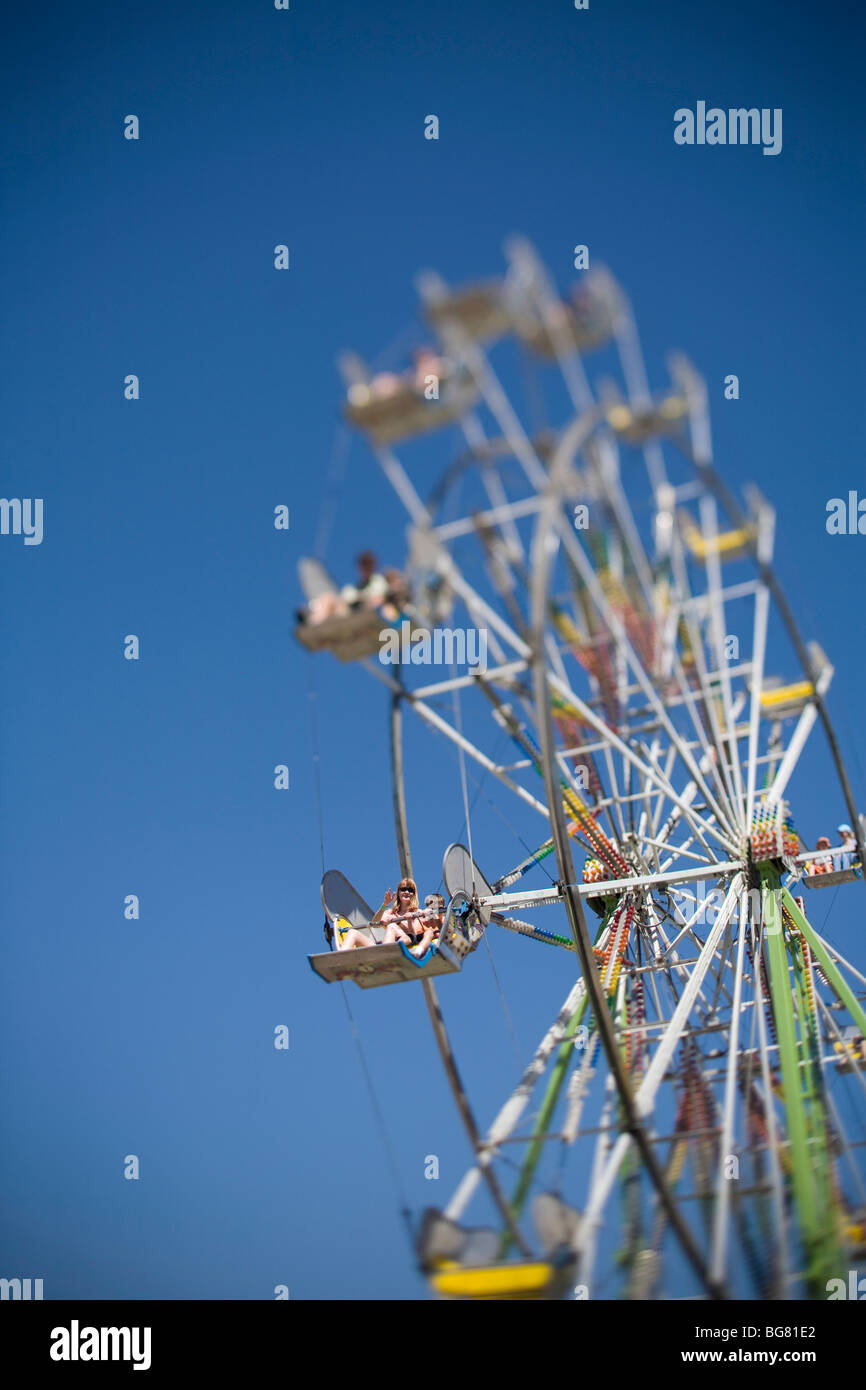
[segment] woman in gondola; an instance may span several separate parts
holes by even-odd
[[[363,932],[353,927],[344,937],[340,949],[350,949],[354,947],[366,947],[379,944],[392,944],[398,940],[410,947],[423,936],[423,928],[417,919],[423,915],[419,906],[416,886],[412,878],[404,878],[399,882],[396,896],[390,888],[386,891],[383,904],[371,921],[370,926],[385,926],[385,933],[381,942],[374,942]]]

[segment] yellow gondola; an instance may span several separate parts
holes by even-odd
[[[704,562],[711,555],[717,555],[722,562],[738,559],[747,554],[754,539],[755,534],[752,528],[741,528],[718,534],[714,539],[705,538],[700,530],[689,517],[683,516],[681,520],[682,534],[691,553],[695,559]]]
[[[434,1208],[425,1212],[418,1238],[418,1250],[421,1266],[437,1299],[466,1301],[536,1301],[562,1298],[572,1286],[576,1268],[575,1239],[579,1228],[580,1214],[554,1193],[538,1193],[532,1203],[534,1222],[542,1250],[542,1255],[510,1261],[501,1258],[502,1234],[490,1228],[464,1228]]]
[[[866,1258],[866,1212],[861,1212],[852,1218],[846,1225],[845,1234],[850,1247],[850,1251],[852,1259],[861,1260]]]
[[[834,1043],[837,1070],[843,1073],[866,1068],[866,1041],[857,1029],[855,1024],[845,1030],[841,1040]]]
[[[562,1271],[548,1261],[530,1261],[523,1263],[493,1265],[475,1268],[465,1268],[452,1261],[445,1261],[440,1268],[430,1274],[430,1285],[436,1295],[444,1299],[477,1301],[544,1300],[560,1297],[569,1281],[562,1278]]]
[[[802,681],[761,691],[761,712],[770,715],[798,713],[815,694],[813,682]]]
[[[636,410],[623,402],[616,402],[606,410],[606,420],[615,434],[629,444],[639,447],[654,437],[671,432],[688,413],[688,405],[684,396],[673,394],[662,399],[657,405],[644,410]]]

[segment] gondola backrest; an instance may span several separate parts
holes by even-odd
[[[380,942],[384,935],[384,928],[369,926],[374,914],[373,910],[357,892],[341,872],[334,870],[328,870],[323,877],[321,885],[321,898],[324,910],[334,924],[338,918],[342,918],[352,926],[370,935],[371,941]]]

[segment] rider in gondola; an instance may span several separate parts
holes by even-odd
[[[354,928],[347,932],[342,941],[341,950],[356,947],[368,947],[374,944],[392,944],[397,941],[401,941],[408,946],[412,945],[415,938],[409,930],[410,920],[419,909],[416,885],[411,878],[403,878],[398,885],[396,896],[391,888],[387,889],[382,906],[372,919],[370,926],[385,926],[385,933],[381,942],[375,943],[363,932]]]
[[[306,609],[300,609],[297,615],[300,622],[316,625],[337,617],[345,617],[352,613],[367,610],[380,610],[389,621],[395,621],[408,597],[402,573],[392,567],[380,573],[377,555],[368,549],[357,556],[358,579],[356,584],[346,584],[340,591],[326,590],[315,596]]]
[[[404,878],[399,882],[396,897],[390,888],[386,891],[383,905],[370,922],[370,926],[384,926],[385,932],[381,942],[374,943],[366,933],[353,927],[343,938],[340,949],[349,949],[377,944],[392,944],[399,941],[406,945],[417,958],[423,956],[437,936],[443,921],[445,904],[442,895],[428,895],[424,909],[420,908],[416,886],[412,878]]]

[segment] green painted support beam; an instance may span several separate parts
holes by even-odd
[[[762,870],[764,941],[769,968],[771,1001],[778,1042],[778,1055],[782,1082],[794,1193],[803,1240],[807,1255],[808,1277],[812,1277],[812,1267],[819,1226],[815,1186],[810,1161],[807,1124],[794,1023],[793,1004],[778,892],[779,878],[773,869]]]
[[[787,888],[783,888],[781,894],[783,903],[797,927],[802,933],[810,947],[814,956],[839,999],[844,1003],[863,1034],[866,1035],[866,1012],[855,996],[852,990]]]
[[[810,1130],[795,1024],[794,1004],[781,908],[784,900],[778,871],[770,864],[761,864],[759,869],[763,890],[763,941],[769,966],[771,1000],[776,1029],[794,1195],[806,1263],[805,1278],[811,1297],[826,1297],[826,1280],[832,1276],[838,1257],[834,1228],[828,1225],[829,1214],[820,1201]]]
[[[818,1209],[822,1219],[823,1271],[816,1282],[819,1295],[826,1296],[826,1279],[836,1275],[844,1259],[841,1233],[844,1227],[844,1213],[840,1206],[837,1186],[834,1181],[833,1158],[830,1145],[831,1127],[828,1120],[825,1077],[821,1062],[821,1045],[817,1017],[809,1002],[805,935],[801,932],[791,936],[789,943],[794,961],[798,1001],[801,1017],[801,1051],[806,1062],[803,1069],[807,1110],[810,1128],[812,1163],[818,1195]]]
[[[836,1205],[832,1184],[832,1163],[829,1146],[823,1075],[820,1062],[820,1043],[814,1011],[810,1008],[806,973],[808,969],[804,954],[802,938],[796,937],[789,942],[793,959],[795,978],[795,993],[800,1030],[801,1069],[811,1150],[811,1158],[818,1197],[818,1211],[827,1213]]]

